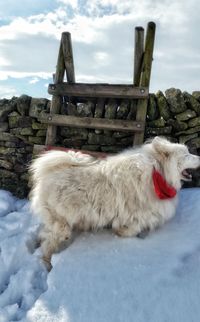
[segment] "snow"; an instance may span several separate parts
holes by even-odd
[[[81,233],[68,248],[53,256],[52,261],[53,267],[49,275],[40,259],[40,249],[34,250],[34,246],[39,224],[35,218],[30,215],[28,200],[18,200],[9,193],[4,191],[0,191],[0,304],[0,322],[14,321],[33,322],[116,322],[120,321],[133,322],[199,322],[200,310],[199,300],[200,288],[200,188],[184,189],[180,192],[180,200],[176,215],[171,221],[149,235],[145,239],[133,238],[124,239],[115,236],[109,231],[95,233]]]
[[[36,235],[39,225],[34,218],[30,215],[28,200],[18,200],[8,192],[0,190],[0,275],[0,322],[15,321],[21,320],[32,306],[41,293],[47,289],[46,278],[48,273],[36,254],[31,254],[31,244],[33,248]]]

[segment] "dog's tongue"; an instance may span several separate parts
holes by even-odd
[[[157,171],[154,168],[152,176],[154,186],[154,190],[156,194],[159,199],[168,199],[173,198],[176,196],[177,192],[175,188],[168,184],[164,177]]]

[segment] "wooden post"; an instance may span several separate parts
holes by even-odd
[[[135,38],[134,57],[134,77],[133,82],[135,86],[139,86],[141,71],[142,65],[142,61],[144,50],[144,28],[142,27],[136,27],[135,30]]]
[[[55,85],[63,82],[65,70],[66,70],[66,74],[67,80],[70,84],[75,82],[75,77],[74,66],[72,48],[71,38],[71,34],[68,32],[63,32],[61,38],[60,46],[59,51],[56,69],[56,72],[54,78],[54,83]],[[60,108],[62,103],[63,97],[58,95],[53,95],[52,98],[50,110],[51,115],[52,114],[57,114],[60,112]],[[47,129],[46,141],[45,144],[48,145],[52,145],[55,143],[57,127],[54,125],[49,125]]]
[[[142,69],[139,85],[144,86],[149,88],[150,82],[151,71],[153,56],[154,41],[155,37],[155,32],[156,26],[154,22],[149,22],[147,26],[147,29],[145,43],[145,49],[143,58]],[[138,100],[136,117],[136,121],[146,121],[148,99],[143,100],[139,99],[141,100]],[[133,145],[139,145],[143,143],[144,137],[144,133],[141,132],[134,135],[134,138]]]
[[[64,78],[64,73],[65,69],[63,52],[62,47],[62,42],[60,42],[60,46],[59,51],[56,68],[56,72],[54,75],[54,83],[57,84],[62,82]],[[46,140],[45,144],[48,145],[52,145],[55,143],[56,133],[57,127],[53,125],[49,125],[47,129],[46,138]],[[59,113],[62,102],[62,98],[59,96],[53,95],[52,98],[51,102],[50,111],[51,114],[55,114]]]
[[[150,83],[151,70],[153,58],[153,53],[155,36],[155,32],[156,26],[154,22],[149,22],[147,28],[146,38],[145,43],[145,52],[144,54],[143,67],[139,86],[144,86],[149,87]]]
[[[75,83],[75,79],[74,64],[73,55],[71,38],[71,34],[68,32],[63,32],[62,35],[62,39],[61,39],[65,65],[67,81],[69,83]]]

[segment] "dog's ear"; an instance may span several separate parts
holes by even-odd
[[[161,137],[158,137],[158,136],[154,138],[152,142],[152,145],[156,153],[162,154],[163,156],[168,157],[169,157],[170,154],[173,150],[172,143],[166,139]]]

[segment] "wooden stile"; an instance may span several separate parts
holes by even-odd
[[[134,72],[133,77],[133,85],[111,84],[99,84],[75,83],[75,75],[71,36],[69,32],[62,33],[56,69],[53,79],[54,84],[49,84],[48,91],[52,96],[52,100],[50,109],[50,113],[42,113],[37,117],[40,122],[48,124],[46,139],[46,148],[55,144],[57,126],[62,126],[95,129],[98,131],[103,130],[108,133],[111,131],[125,131],[134,132],[133,145],[143,144],[147,110],[147,106],[149,94],[149,88],[153,55],[153,51],[156,26],[154,22],[148,22],[147,29],[144,45],[144,30],[141,26],[135,28]],[[96,109],[92,111],[94,117],[83,117],[71,115],[60,115],[60,110],[63,102],[67,102],[68,106],[72,104],[76,110],[76,104],[85,100],[96,101]],[[105,107],[106,101],[108,102],[113,99],[120,104],[124,99],[130,101],[131,108],[126,120],[106,118]],[[134,121],[130,115],[135,115],[133,108],[137,104],[136,116]],[[37,151],[45,148],[36,146]],[[67,82],[64,82],[65,72]],[[102,154],[98,152],[98,155]]]

